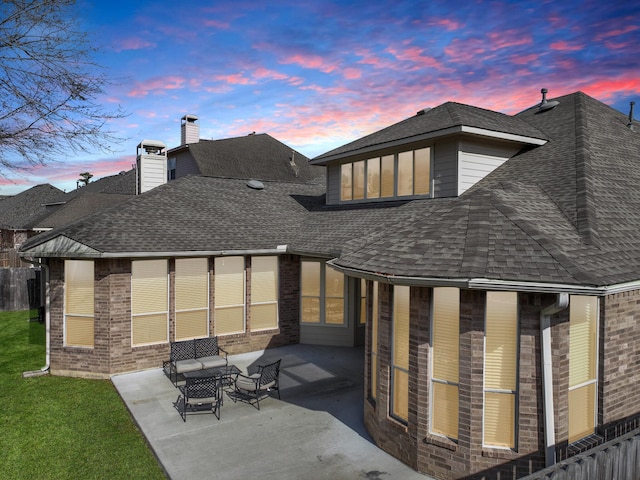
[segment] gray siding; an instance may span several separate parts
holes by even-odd
[[[433,147],[433,198],[453,197],[457,195],[457,174],[458,152],[458,141],[451,139],[436,142]]]
[[[460,142],[459,153],[458,195],[460,195],[505,162],[509,158],[515,154],[518,150],[517,146],[507,145],[498,145],[486,142],[473,142],[465,140]]]
[[[338,204],[340,201],[340,195],[341,179],[340,174],[341,166],[336,164],[327,166],[326,175],[327,173],[327,182],[326,203],[329,205],[334,204]]]
[[[199,169],[192,155],[187,151],[183,152],[183,153],[171,158],[176,158],[176,179],[189,175],[199,175],[200,173]]]

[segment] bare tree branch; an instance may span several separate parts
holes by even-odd
[[[75,0],[4,0],[0,5],[0,175],[9,170],[45,164],[56,156],[80,152],[111,151],[111,145],[125,140],[107,129],[109,122],[126,116],[122,110],[108,111],[98,102],[109,82],[102,68],[91,59],[94,52],[90,45],[86,33],[79,31],[74,15]]]

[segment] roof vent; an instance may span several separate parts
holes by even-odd
[[[634,108],[635,102],[631,101],[630,104],[630,109],[627,126],[629,128],[633,131],[635,131],[635,128],[633,124],[634,120]]]
[[[417,112],[416,113],[417,116],[423,115],[432,109],[429,107],[427,107]]]
[[[249,180],[246,185],[250,188],[256,190],[260,190],[264,189],[264,184],[261,182],[257,180]]]
[[[538,106],[539,111],[544,111],[549,110],[553,108],[559,104],[559,102],[554,100],[552,101],[547,101],[546,96],[546,95],[548,91],[545,87],[541,89],[542,96],[542,100],[540,104]]]

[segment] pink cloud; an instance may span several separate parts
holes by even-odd
[[[607,38],[615,37],[623,35],[640,29],[639,25],[628,25],[621,28],[609,30],[609,31],[602,32],[597,35],[594,40],[597,41],[601,41]]]
[[[462,23],[446,18],[438,19],[429,21],[428,24],[430,26],[443,27],[445,30],[450,31],[458,30],[464,27]]]
[[[478,38],[464,39],[455,38],[448,46],[444,48],[444,52],[448,56],[450,61],[456,63],[476,63],[480,57],[484,59],[490,58],[495,55],[485,55],[487,51],[487,45]]]
[[[309,69],[318,70],[325,73],[331,73],[336,70],[337,66],[331,63],[327,63],[323,57],[316,55],[308,55],[297,53],[280,60],[280,63],[287,64],[294,64]]]
[[[138,37],[131,37],[129,38],[119,39],[113,49],[118,52],[124,51],[135,50],[139,50],[147,48],[155,47],[156,43],[148,41]]]
[[[526,55],[514,55],[508,58],[513,64],[520,65],[527,65],[536,62],[542,55],[533,53]]]
[[[137,82],[135,86],[128,92],[128,96],[137,98],[146,96],[151,92],[163,92],[169,90],[182,89],[186,81],[186,78],[175,76],[166,76],[159,78],[154,78],[141,82]]]
[[[440,69],[444,66],[439,61],[432,57],[424,54],[424,49],[413,46],[401,50],[391,47],[387,48],[387,51],[399,60],[413,63],[420,68],[433,68]]]
[[[214,77],[217,80],[224,82],[228,84],[237,85],[244,85],[255,84],[256,82],[245,76],[241,73],[236,73],[234,74],[222,75],[218,75]]]
[[[362,73],[360,69],[351,67],[348,67],[343,70],[344,77],[347,79],[352,80],[360,78],[362,75]]]
[[[487,35],[492,49],[499,49],[532,44],[533,42],[531,37],[522,33],[523,32],[513,29],[500,32],[489,32]]]
[[[570,44],[569,42],[563,41],[559,41],[557,42],[551,43],[550,47],[552,50],[561,51],[579,51],[584,49],[584,47],[580,45],[574,44]]]
[[[230,28],[230,24],[228,22],[224,22],[216,20],[203,20],[203,25],[207,27],[212,27],[218,29],[226,30]]]

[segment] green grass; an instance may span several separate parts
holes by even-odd
[[[107,380],[90,380],[49,376],[22,378],[23,371],[39,370],[45,363],[45,330],[43,325],[29,321],[29,311],[16,312],[0,312],[0,478],[13,479],[165,479],[164,474],[111,382]]]

